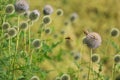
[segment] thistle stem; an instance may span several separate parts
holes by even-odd
[[[92,62],[91,60],[92,52],[92,48],[91,50],[90,57],[89,68],[88,72],[88,76],[87,80],[90,80],[90,76],[91,70],[90,71]]]

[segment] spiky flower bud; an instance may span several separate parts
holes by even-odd
[[[53,9],[51,5],[45,5],[45,7],[43,9],[43,13],[44,15],[48,15],[52,14],[54,10]]]
[[[29,5],[26,0],[17,0],[15,4],[15,8],[16,12],[21,13],[22,13],[28,10],[29,9]]]
[[[27,22],[24,22],[20,23],[19,29],[22,30],[27,30],[28,28],[28,23]]]
[[[101,37],[98,33],[94,32],[89,32],[85,31],[84,34],[85,32],[86,36],[83,40],[85,41],[83,41],[89,48],[93,48],[93,49],[97,48],[101,45],[102,39],[101,41]]]
[[[33,21],[37,20],[39,18],[40,14],[41,13],[37,10],[34,10],[30,13],[29,18],[32,22]]]
[[[112,28],[111,32],[110,33],[112,37],[118,37],[120,33],[119,29],[115,28]]]
[[[80,59],[80,53],[75,53],[74,56],[75,61],[76,60]]]
[[[25,18],[29,18],[30,12],[31,11],[25,11],[23,14],[23,15]]]
[[[40,80],[38,76],[34,76],[29,80]]]
[[[76,13],[72,13],[70,17],[70,21],[72,22],[76,20],[78,18],[78,14]]]
[[[51,32],[51,30],[52,29],[49,28],[45,29],[45,33],[48,34],[52,33]]]
[[[34,39],[36,40],[33,40],[32,44],[35,49],[39,49],[41,45],[41,43],[39,39]]]
[[[120,55],[118,54],[114,56],[114,62],[116,63],[120,63]]]
[[[63,14],[63,10],[62,9],[58,9],[56,13],[57,13],[58,16],[62,16]]]
[[[10,37],[8,33],[5,33],[4,36],[5,39],[9,39]]]
[[[8,30],[6,29],[10,28],[10,24],[8,22],[4,22],[2,25],[2,29],[4,30]]]
[[[15,11],[15,8],[13,4],[8,4],[6,7],[5,12],[10,15],[11,13],[12,15]]]
[[[50,16],[44,16],[43,19],[43,23],[46,24],[50,24],[51,23],[51,19]]]
[[[97,54],[93,54],[91,57],[92,62],[95,63],[99,63],[100,59],[99,55]]]
[[[17,32],[15,28],[9,28],[7,31],[8,35],[12,38],[16,36]]]
[[[68,74],[64,74],[61,76],[61,80],[70,80],[70,76]]]

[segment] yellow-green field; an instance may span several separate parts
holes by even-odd
[[[26,18],[23,13],[19,13],[16,9],[14,13],[7,13],[6,6],[12,3],[15,8],[14,4],[16,4],[17,0],[0,0],[0,80],[57,80],[120,80],[120,37],[119,33],[120,27],[120,0],[26,0],[29,5],[29,9],[30,13]],[[94,49],[88,46],[84,41],[85,37],[92,32],[96,32],[100,35],[102,40],[101,45]],[[53,9],[53,13],[49,15],[45,15],[43,12],[45,5],[51,5]],[[37,20],[33,21],[29,17],[33,10],[38,10],[40,15],[39,15]],[[90,59],[96,53],[100,58],[100,62],[95,62]],[[27,26],[26,30],[22,30],[20,27],[22,21],[26,22]],[[43,21],[46,16],[48,16],[51,22],[48,24],[43,23]],[[57,9],[63,9],[63,15],[61,16],[57,15]],[[11,25],[8,29],[4,29],[3,23],[7,22]],[[76,15],[75,20],[71,22],[70,18],[74,12]],[[9,28],[14,28],[16,32],[11,38],[12,33]],[[69,78],[62,78],[64,74],[68,74]],[[34,40],[40,40],[34,46]],[[33,79],[33,75],[39,77],[39,79]],[[88,34],[85,34],[85,31],[88,31]],[[57,76],[61,79],[56,79]],[[50,32],[45,31],[48,29]],[[9,12],[12,9],[8,9]],[[96,38],[96,36],[92,35],[94,37]],[[35,16],[32,17],[35,18]],[[13,33],[14,34],[14,30]]]

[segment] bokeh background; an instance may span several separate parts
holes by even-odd
[[[84,63],[89,61],[89,57],[90,51],[84,44],[83,46],[82,40],[84,37],[85,36],[83,32],[84,29],[88,29],[87,30],[96,32],[100,34],[102,38],[102,44],[98,49],[94,50],[94,53],[98,53],[100,56],[103,63],[103,69],[102,74],[103,74],[109,77],[111,76],[113,57],[115,54],[119,53],[119,49],[117,52],[116,47],[119,48],[119,43],[120,39],[119,37],[115,38],[110,36],[110,32],[112,28],[116,28],[120,29],[120,7],[119,5],[120,1],[118,0],[29,0],[30,6],[30,10],[38,9],[40,11],[41,15],[40,19],[37,23],[37,24],[32,27],[33,32],[36,32],[38,29],[40,24],[43,17],[44,16],[42,12],[43,8],[46,4],[50,4],[54,8],[54,12],[51,16],[52,20],[52,23],[46,27],[54,28],[54,31],[53,29],[52,34],[48,35],[43,34],[43,37],[41,38],[47,39],[51,39],[52,41],[56,41],[60,39],[64,39],[63,43],[56,47],[54,50],[53,54],[50,54],[51,57],[54,56],[58,55],[60,52],[60,50],[64,50],[62,51],[60,56],[62,56],[62,61],[60,61],[54,60],[53,62],[46,60],[42,63],[40,65],[42,68],[47,69],[54,69],[55,71],[50,72],[47,78],[50,80],[53,80],[55,76],[56,76],[60,73],[58,72],[66,73],[64,72],[68,73],[69,70],[74,72],[74,70],[79,70],[79,69],[74,62],[73,56],[71,56],[71,52],[73,51],[77,51],[80,53],[81,57],[77,62],[79,65],[82,61]],[[83,71],[82,73],[74,74],[79,77],[79,80],[81,80],[82,76],[87,75],[87,67],[88,63],[81,65],[81,69],[83,69]],[[76,13],[79,15],[78,16],[77,20],[72,23],[69,22],[69,18],[72,13]],[[56,16],[56,10],[60,8],[61,10],[62,8],[64,12],[63,16]],[[64,40],[65,36],[66,37],[69,37],[67,36],[71,37],[71,40],[69,41]],[[56,35],[54,34],[58,35],[58,38],[53,38],[53,35]],[[95,65],[94,67],[97,71],[98,66],[99,65]],[[63,24],[67,21],[68,21],[68,25],[67,26]],[[61,34],[61,32],[62,31],[66,34]]]

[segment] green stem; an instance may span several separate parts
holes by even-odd
[[[89,68],[88,72],[88,76],[87,80],[90,80],[90,76],[91,70],[90,71],[92,62],[91,60],[92,52],[92,48],[91,50],[90,57]]]
[[[114,80],[114,76],[115,70],[115,64],[113,64],[112,71],[112,80]]]
[[[26,52],[26,30],[24,33],[24,48]]]
[[[31,43],[31,30],[29,25],[28,27],[28,31],[29,29],[28,34],[29,41],[28,48],[28,52],[30,52],[30,49],[31,45],[30,47]]]

